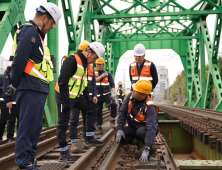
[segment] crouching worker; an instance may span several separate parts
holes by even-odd
[[[117,130],[116,137],[116,142],[119,142],[127,144],[136,144],[143,143],[144,145],[142,154],[139,161],[143,162],[147,162],[151,147],[153,146],[154,140],[157,134],[158,130],[158,120],[157,116],[156,107],[150,96],[152,89],[152,83],[147,80],[140,80],[132,85],[133,91],[134,92],[130,93],[120,109],[118,120]],[[127,119],[128,126],[124,126]]]

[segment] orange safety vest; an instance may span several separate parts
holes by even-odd
[[[142,114],[141,109],[140,110],[136,116],[134,118],[133,115],[130,113],[132,112],[133,104],[131,100],[132,98],[132,96],[131,96],[129,101],[128,104],[128,112],[131,118],[133,118],[135,121],[140,122],[146,122],[146,117],[145,113],[143,113]],[[144,103],[145,109],[146,107],[145,111],[147,110],[149,106],[155,106],[154,102],[152,100],[149,95],[146,100],[146,103]],[[158,112],[158,111],[156,108],[157,114]],[[155,107],[157,108],[159,107]]]
[[[97,90],[97,94],[98,92],[97,97],[99,97],[102,95],[105,95],[110,94],[109,81],[108,76],[107,76],[103,78],[102,79],[100,82],[96,82]],[[96,79],[99,75],[98,70],[96,70],[95,73],[95,74]]]
[[[94,75],[94,68],[93,64],[88,64],[88,80],[91,81],[92,81],[92,79]]]
[[[151,63],[153,63],[147,60],[145,60],[143,67],[139,76],[136,62],[135,60],[132,64],[131,62],[131,68],[130,72],[132,77],[132,84],[137,82],[139,80],[147,80],[151,81],[153,80],[150,69],[151,67]]]

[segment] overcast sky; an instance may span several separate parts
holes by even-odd
[[[146,58],[151,61],[155,63],[156,66],[160,66],[164,65],[167,67],[169,76],[169,81],[170,85],[174,82],[177,75],[180,74],[183,69],[183,67],[179,57],[174,51],[169,49],[170,50],[147,50],[146,53]],[[116,85],[118,81],[123,81],[124,77],[125,76],[125,79],[128,79],[128,72],[129,64],[134,60],[133,56],[133,52],[134,51],[130,50],[125,53],[124,54],[120,60],[119,65],[121,65],[121,69],[120,67],[117,68],[116,73],[115,79]],[[68,48],[68,42],[65,27],[65,23],[63,17],[62,18],[59,22],[59,55],[60,59],[65,55],[67,54]],[[46,3],[46,0],[40,0],[36,1],[32,0],[27,0],[26,5],[25,14],[26,20],[33,19],[33,18],[35,14],[35,9],[41,5],[41,4]],[[13,43],[12,38],[10,35],[1,54],[1,56],[8,58],[11,52],[11,48]],[[212,38],[212,34],[214,31],[215,16],[210,16],[207,18],[207,22]],[[191,7],[198,0],[178,0],[177,2],[187,8]],[[75,0],[75,4],[73,4],[73,12],[75,20],[76,22],[76,17],[78,12],[79,2],[78,0]],[[120,3],[124,3],[117,0],[112,0],[112,4],[120,6],[125,6],[120,4]],[[61,5],[59,0],[59,6],[62,11]],[[126,75],[124,75],[124,71],[125,73]],[[110,9],[105,8],[108,10]],[[220,46],[221,48],[221,43]]]

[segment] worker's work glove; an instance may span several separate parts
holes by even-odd
[[[70,103],[68,98],[62,95],[61,96],[62,101],[61,108],[61,112],[68,112],[70,109]]]
[[[111,99],[115,99],[116,98],[116,94],[112,94],[111,97]]]
[[[102,76],[103,78],[107,76],[108,76],[108,72],[104,72],[103,74],[102,72]]]
[[[16,92],[16,88],[13,87],[11,83],[7,88],[7,92],[5,94],[9,96],[13,96],[15,93]]]
[[[141,162],[148,162],[149,150],[148,149],[144,149],[144,150],[139,160]]]
[[[118,130],[116,134],[116,142],[120,142],[120,141],[123,136],[125,140],[125,135],[123,131],[122,130]]]

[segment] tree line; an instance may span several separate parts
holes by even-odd
[[[182,100],[179,101],[179,104],[183,104],[184,100],[188,99],[187,98],[186,80],[186,75],[185,71],[182,71],[176,78],[176,79],[173,84],[169,87],[169,99],[172,104],[173,104],[175,99],[181,98]],[[222,57],[220,57],[219,56],[218,61],[219,70],[221,78],[222,78]],[[206,80],[207,78],[209,69],[209,65],[206,65]],[[167,94],[168,89],[166,89],[164,99],[167,100],[167,98],[168,92]],[[214,93],[215,91],[215,86],[213,89]],[[199,73],[200,75],[200,71],[199,69]],[[215,95],[212,96],[215,97]]]

